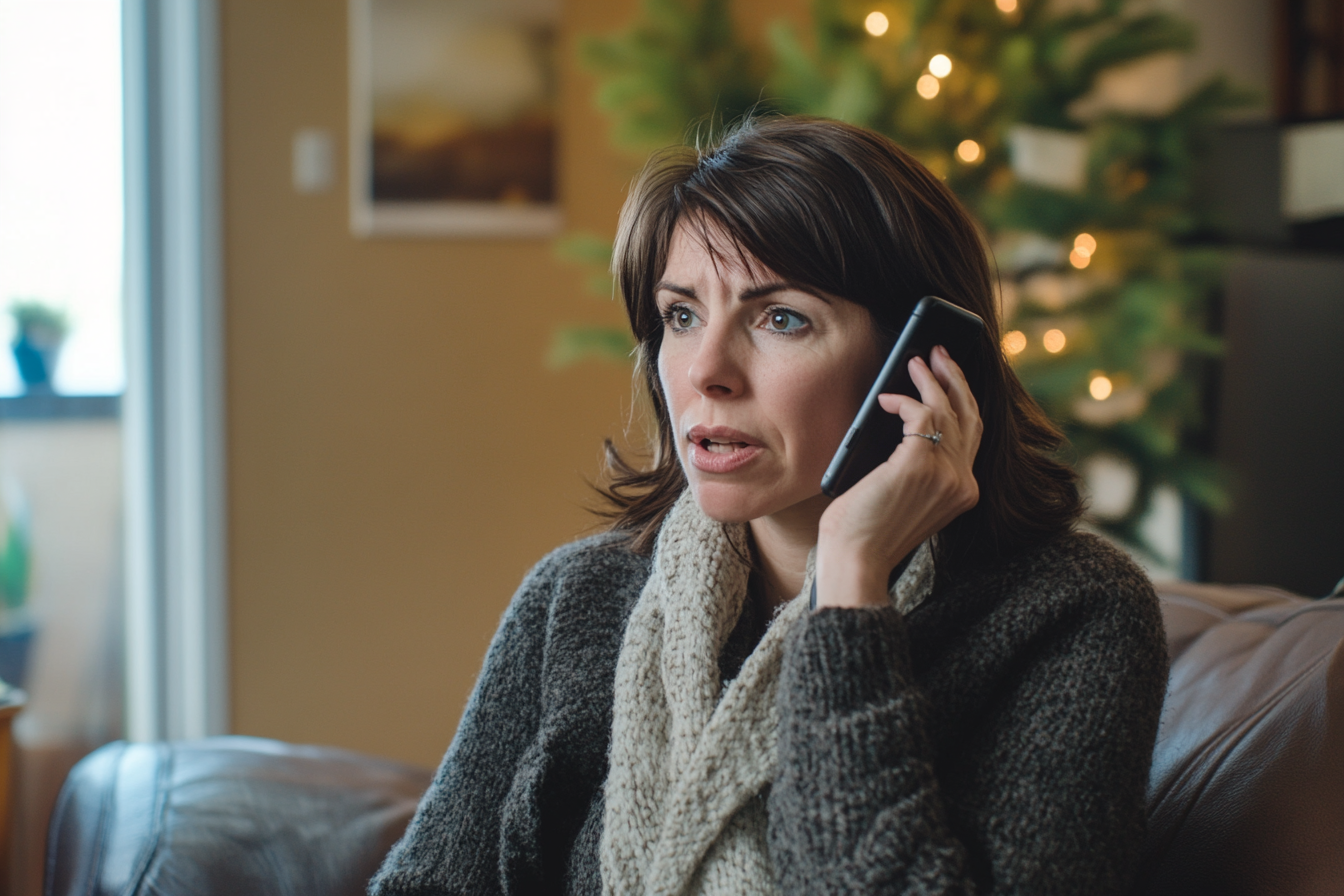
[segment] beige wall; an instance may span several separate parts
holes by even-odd
[[[435,763],[449,741],[498,615],[530,563],[587,527],[585,477],[595,474],[601,437],[619,430],[630,374],[614,364],[550,372],[541,363],[552,327],[568,319],[618,320],[618,309],[583,292],[582,273],[556,261],[544,240],[356,240],[348,233],[344,185],[326,196],[299,196],[290,188],[290,142],[295,129],[315,125],[343,135],[346,125],[346,8],[344,0],[229,0],[221,4],[224,97],[232,723],[234,732],[340,745],[426,764]],[[629,168],[602,150],[601,130],[574,78],[567,78],[562,182],[569,219],[577,227],[610,230]],[[570,27],[599,28],[615,13],[611,3],[570,13]]]
[[[326,195],[300,196],[290,186],[290,145],[295,129],[313,126],[346,133],[346,0],[227,0],[220,4],[223,69],[232,723],[235,733],[339,745],[425,764],[435,764],[450,739],[497,619],[526,569],[548,550],[592,526],[585,478],[597,474],[601,438],[620,431],[629,402],[629,369],[596,363],[552,373],[541,363],[553,327],[562,321],[621,321],[620,309],[583,291],[583,272],[555,260],[545,240],[357,240],[348,234],[345,183]],[[606,123],[591,107],[592,82],[571,64],[574,34],[607,31],[628,19],[634,0],[584,0],[565,7],[561,190],[570,227],[610,234],[634,163],[607,148]],[[743,3],[743,15],[759,22],[770,3]]]

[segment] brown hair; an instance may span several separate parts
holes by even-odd
[[[999,318],[986,251],[977,226],[947,187],[898,145],[875,133],[836,121],[795,117],[780,117],[745,122],[708,150],[677,146],[654,154],[635,181],[620,216],[612,264],[638,346],[637,363],[658,429],[650,468],[640,469],[626,462],[608,441],[605,495],[613,528],[628,532],[633,550],[650,552],[663,518],[686,485],[657,371],[663,328],[653,292],[665,268],[672,232],[683,219],[720,229],[744,252],[779,277],[863,305],[870,313],[888,349],[921,296],[937,295],[979,314],[988,323],[974,364],[966,365],[985,426],[973,471],[982,492],[978,504],[945,527],[938,540],[938,558],[958,567],[986,562],[1070,527],[1082,510],[1074,473],[1051,456],[1064,439],[1024,389],[998,347]]]

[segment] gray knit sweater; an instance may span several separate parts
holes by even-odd
[[[1143,837],[1146,781],[1166,682],[1166,652],[1157,600],[1145,576],[1124,556],[1092,536],[1070,533],[989,570],[939,577],[932,596],[904,618],[893,609],[822,609],[796,627],[784,654],[780,685],[779,772],[768,794],[770,857],[784,893],[981,894],[1116,894],[1127,892]],[[369,886],[371,894],[598,894],[603,785],[611,724],[614,672],[626,619],[649,574],[649,562],[600,535],[558,549],[531,570],[503,618],[456,736],[409,827]],[[760,633],[760,619],[745,611],[720,664],[730,677]]]

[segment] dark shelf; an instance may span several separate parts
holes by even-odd
[[[117,419],[120,415],[121,395],[64,395],[53,393],[30,393],[20,396],[0,397],[0,420]]]

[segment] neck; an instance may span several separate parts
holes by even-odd
[[[766,598],[771,608],[787,602],[801,592],[805,579],[808,554],[817,543],[820,517],[832,499],[820,494],[775,514],[750,521],[749,526],[759,561],[761,578]]]

